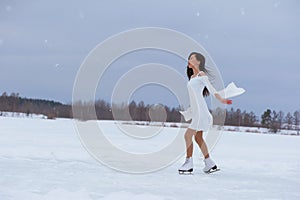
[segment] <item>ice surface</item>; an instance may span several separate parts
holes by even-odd
[[[225,131],[211,155],[221,169],[220,172],[208,175],[202,172],[203,164],[199,148],[194,149],[194,175],[186,176],[178,175],[177,169],[184,161],[184,157],[168,167],[155,173],[136,175],[121,173],[106,167],[94,160],[85,150],[82,146],[75,131],[73,121],[68,119],[48,120],[40,118],[22,118],[0,117],[0,200],[34,199],[82,199],[86,200],[93,199],[107,200],[148,199],[152,200],[225,199],[300,199],[300,193],[298,189],[300,182],[300,137],[265,134],[234,132]],[[120,132],[113,131],[109,132],[119,146],[134,148],[138,151],[144,148],[145,144],[131,143],[131,138],[119,136]],[[161,146],[167,141],[168,133],[156,142],[153,148]],[[104,121],[99,123],[109,130],[114,122]],[[167,127],[166,131],[171,133],[175,129]]]

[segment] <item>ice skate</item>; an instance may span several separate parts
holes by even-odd
[[[220,170],[217,166],[215,162],[210,158],[206,158],[205,160],[204,158],[205,167],[203,169],[204,172],[207,173],[212,173]]]
[[[193,170],[193,160],[191,156],[190,158],[186,158],[186,159],[184,163],[178,170],[179,174],[192,174]]]

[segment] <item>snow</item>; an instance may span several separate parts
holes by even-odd
[[[13,8],[9,5],[6,5],[5,8],[7,12],[10,12],[12,9]]]
[[[245,9],[244,8],[240,8],[240,11],[241,15],[245,15]]]
[[[278,8],[281,3],[282,2],[278,1],[276,2],[272,5],[276,8]]]
[[[48,120],[41,118],[26,118],[0,117],[0,200],[34,199],[79,199],[92,200],[96,199],[105,200],[135,200],[139,199],[160,200],[203,199],[300,199],[300,193],[298,189],[300,182],[300,137],[269,134],[260,134],[224,131],[223,135],[212,153],[213,159],[220,165],[221,171],[213,174],[203,174],[202,169],[203,165],[200,151],[195,148],[194,154],[194,175],[178,175],[177,170],[184,160],[184,156],[172,165],[157,172],[137,175],[119,172],[102,165],[91,157],[81,145],[74,127],[74,121],[67,119]],[[115,128],[110,137],[122,148],[134,149],[138,151],[163,146],[167,140],[168,133],[156,141],[157,145],[146,146],[143,140],[141,144],[130,142],[132,138],[121,136]],[[113,129],[114,121],[100,121],[99,123],[106,129]],[[171,134],[176,128],[164,127],[164,131]]]
[[[244,127],[228,126],[224,126],[224,130],[228,131],[245,132],[251,133],[264,134],[273,134],[290,135],[298,135],[298,131],[295,128],[297,127],[293,127],[294,129],[295,130],[291,130],[281,129],[277,131],[279,132],[275,133],[270,132],[270,130],[266,128],[254,127]]]
[[[34,114],[30,113],[28,114],[24,113],[10,112],[0,111],[0,116],[7,117],[25,118],[39,118],[46,119],[47,117],[47,116],[40,114]]]
[[[79,11],[79,18],[81,19],[85,19],[85,16],[83,12],[81,11]]]

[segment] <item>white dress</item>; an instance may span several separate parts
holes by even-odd
[[[189,128],[198,131],[208,131],[211,127],[213,123],[213,118],[208,108],[204,98],[203,95],[203,90],[205,86],[207,87],[211,95],[212,94],[216,93],[216,90],[212,87],[211,87],[207,84],[208,78],[207,76],[200,76],[198,75],[197,77],[191,78],[187,85],[190,101],[190,107],[192,111],[192,116],[191,114],[192,121],[190,125],[189,124]]]
[[[245,92],[244,88],[237,88],[234,83],[230,83],[225,89],[220,91],[216,91],[209,81],[207,76],[201,76],[197,75],[196,77],[190,79],[187,85],[190,101],[190,107],[185,111],[179,111],[184,117],[186,121],[192,119],[192,121],[188,128],[198,131],[208,131],[213,124],[213,118],[208,108],[203,95],[203,90],[205,86],[209,91],[212,96],[215,97],[214,93],[218,93],[221,97],[226,98],[237,96]]]

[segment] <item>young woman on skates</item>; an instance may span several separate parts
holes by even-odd
[[[189,172],[193,172],[193,161],[192,157],[193,153],[193,143],[192,139],[194,135],[196,142],[200,148],[205,159],[204,160],[205,166],[203,170],[206,174],[210,172],[217,169],[217,165],[211,158],[209,154],[207,146],[203,138],[203,131],[208,131],[211,127],[213,123],[213,118],[208,108],[204,98],[210,94],[221,102],[225,104],[232,104],[232,101],[221,97],[214,88],[209,81],[207,75],[207,71],[205,68],[205,58],[201,53],[194,52],[189,55],[188,59],[187,74],[189,81],[187,85],[190,101],[190,107],[186,112],[181,112],[185,118],[191,118],[192,121],[187,130],[184,137],[186,145],[186,159],[183,165],[178,169],[179,173]]]

